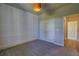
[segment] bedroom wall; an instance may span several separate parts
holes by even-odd
[[[33,14],[29,12],[24,11],[14,7],[4,4],[0,4],[0,49],[2,49],[14,46],[20,44],[30,41],[38,39],[38,16]]]
[[[57,18],[52,18],[48,20],[40,20],[40,39],[46,41],[56,44],[62,46],[64,46],[64,18],[62,17],[55,17]]]

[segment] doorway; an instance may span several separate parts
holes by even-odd
[[[64,46],[68,48],[72,48],[77,50],[78,52],[79,50],[79,15],[73,15],[69,16],[65,16],[64,19]]]

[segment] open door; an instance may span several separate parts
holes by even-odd
[[[77,16],[66,16],[64,19],[64,36],[65,34],[64,39],[64,46],[68,48],[73,48],[79,51],[79,15],[75,15]]]

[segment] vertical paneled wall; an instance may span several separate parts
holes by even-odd
[[[53,18],[46,20],[42,20],[44,19],[40,20],[40,39],[46,41],[59,45],[64,46],[64,18],[62,17],[55,17],[57,18]]]
[[[33,14],[19,9],[5,4],[0,4],[0,49],[1,49],[13,46],[26,42],[31,41],[37,39],[38,39],[38,16]]]

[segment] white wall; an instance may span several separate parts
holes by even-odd
[[[38,39],[38,16],[28,12],[20,10],[20,9],[10,6],[4,4],[0,4],[0,49],[2,49],[17,45],[25,42],[31,41],[37,39]]]
[[[56,17],[58,18],[53,18],[46,20],[42,20],[44,19],[40,20],[40,39],[43,40],[53,43],[59,45],[64,46],[64,18],[62,17]],[[42,25],[43,25],[43,26],[42,27]]]
[[[46,34],[45,30],[46,32],[45,27],[45,21],[41,19],[40,20],[40,25],[39,23],[40,27],[39,25],[40,29],[39,31],[40,35],[40,40],[45,40],[46,39],[46,35],[44,34]]]

